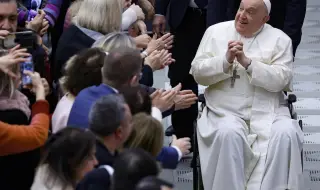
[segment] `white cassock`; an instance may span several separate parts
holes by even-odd
[[[284,99],[283,89],[289,90],[293,74],[292,65],[293,58],[292,53],[292,46],[290,38],[280,30],[274,28],[267,24],[252,38],[242,38],[237,32],[234,25],[234,20],[217,24],[209,27],[205,33],[192,64],[190,72],[198,83],[207,87],[205,91],[206,105],[198,122],[198,141],[204,189],[209,190],[295,190],[299,189],[302,176],[301,154],[303,138],[303,134],[296,120],[292,120]],[[228,64],[225,57],[229,40],[241,40],[244,44],[244,54],[253,60],[247,71],[237,61],[232,65]],[[235,80],[234,87],[231,89],[231,78],[234,67],[237,67],[237,73],[241,77]]]

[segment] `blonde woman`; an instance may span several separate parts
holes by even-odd
[[[54,77],[56,80],[60,78],[62,74],[61,73],[63,66],[67,61],[67,60],[80,51],[87,48],[90,48],[95,41],[100,38],[109,33],[121,30],[122,8],[122,2],[115,0],[83,0],[80,5],[78,11],[72,20],[72,24],[62,35],[59,40],[56,52],[54,65],[55,65]]]
[[[144,14],[142,10],[139,6],[135,5],[131,5],[127,6],[125,3],[124,8],[125,9],[126,9],[122,14],[122,20],[121,29],[123,30],[127,30],[131,24],[137,21],[138,20],[144,20]],[[71,24],[71,20],[76,16],[83,1],[84,0],[78,0],[74,2],[73,2],[69,8],[66,14],[64,25],[64,29],[67,29],[70,25]]]
[[[148,152],[155,157],[157,157],[161,151],[162,147],[163,147],[164,135],[163,127],[161,123],[156,119],[151,116],[144,113],[140,113],[133,116],[133,129],[128,139],[125,144],[126,149],[127,148],[139,148],[143,149]]]

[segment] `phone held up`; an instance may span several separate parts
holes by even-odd
[[[4,49],[10,49],[14,47],[19,44],[21,48],[23,48],[27,49],[27,52],[31,54],[34,48],[36,43],[37,37],[35,33],[31,31],[24,31],[20,32],[10,33],[3,41],[2,39],[2,44],[1,44]],[[31,78],[27,75],[24,74],[25,69],[26,70],[34,72],[34,66],[32,58],[32,56],[29,57],[27,57],[27,61],[20,64],[21,78],[23,87],[24,86],[28,86],[32,84]]]

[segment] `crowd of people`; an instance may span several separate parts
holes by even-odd
[[[293,24],[288,20],[294,17],[288,3],[280,4],[272,13],[270,0],[229,0],[230,4],[217,0],[196,0],[182,2],[174,0],[50,0],[46,1],[28,0],[0,0],[0,39],[2,47],[0,53],[0,189],[63,190],[165,190],[172,189],[174,185],[157,178],[162,168],[175,169],[181,159],[193,152],[193,132],[198,113],[198,83],[207,86],[205,96],[207,104],[198,123],[199,148],[204,188],[208,190],[243,190],[258,160],[257,155],[266,161],[261,189],[266,190],[297,189],[296,177],[300,175],[299,150],[301,146],[301,133],[283,109],[282,91],[286,91],[292,79],[292,60],[301,38],[301,30],[306,6],[305,0],[299,0],[293,7],[299,4]],[[153,72],[169,67],[170,89],[158,89],[154,87]],[[164,146],[163,118],[172,116],[172,127],[167,129],[173,136],[170,146]],[[286,10],[287,17],[279,19],[279,7]],[[31,60],[33,69],[27,70],[21,66]],[[10,38],[22,39],[10,44]],[[31,31],[32,35],[22,38],[21,34],[26,35]],[[24,78],[31,79],[26,85]],[[276,172],[282,177],[273,177]],[[170,25],[170,33],[165,29]],[[273,155],[268,160],[265,155]]]

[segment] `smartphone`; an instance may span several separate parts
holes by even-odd
[[[27,58],[27,61],[20,64],[21,77],[22,83],[23,86],[27,86],[32,84],[32,82],[31,77],[25,74],[24,73],[25,70],[34,72],[34,67],[32,59],[32,56],[31,56]]]
[[[37,38],[34,32],[30,31],[22,31],[24,32],[20,32],[10,33],[3,41],[2,46],[6,49],[10,49],[14,47],[19,44],[20,44],[21,48],[26,48],[30,54],[34,48],[34,46],[36,43]]]

